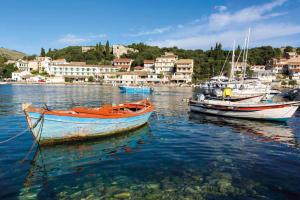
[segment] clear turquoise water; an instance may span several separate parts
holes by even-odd
[[[182,99],[192,96],[193,92],[188,88],[155,88],[154,94],[149,97],[156,107],[155,111],[148,125],[136,131],[116,137],[89,142],[85,142],[69,145],[60,145],[49,147],[34,148],[25,161],[21,162],[29,151],[33,142],[29,132],[8,143],[0,144],[0,199],[144,199],[300,199],[300,176],[299,113],[286,124],[262,122],[221,118],[196,114],[190,114],[188,106]],[[142,99],[144,95],[131,95],[121,94],[117,87],[88,86],[0,85],[0,142],[24,130],[27,126],[21,109],[21,102],[31,102],[39,107],[44,103],[53,108],[68,108],[74,106],[95,106],[109,102],[119,103],[125,101]]]

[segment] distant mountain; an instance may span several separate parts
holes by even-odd
[[[8,59],[16,60],[19,59],[24,58],[22,57],[27,56],[26,54],[18,51],[12,50],[6,48],[0,47],[0,55],[7,58]]]

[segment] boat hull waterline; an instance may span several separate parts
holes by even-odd
[[[153,106],[151,103],[149,106],[131,116],[106,118],[103,116],[99,117],[94,114],[85,114],[86,118],[82,115],[76,117],[76,114],[67,116],[61,115],[57,115],[47,112],[43,114],[43,118],[41,121],[41,112],[31,112],[30,109],[24,110],[26,115],[27,121],[32,132],[34,138],[38,143],[43,144],[49,144],[67,142],[73,141],[84,140],[101,137],[108,136],[136,129],[146,124],[151,116],[153,110]],[[34,127],[32,126],[38,124]]]
[[[252,104],[232,103],[218,102],[212,103],[208,101],[199,102],[197,101],[190,101],[190,110],[193,112],[197,112],[214,115],[220,116],[237,118],[252,119],[262,120],[279,121],[286,121],[294,115],[297,110],[299,106],[299,102],[293,102],[265,104],[264,105],[260,104]]]

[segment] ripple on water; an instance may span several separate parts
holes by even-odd
[[[0,188],[8,188],[0,192],[0,199],[83,199],[233,199],[297,199],[300,189],[298,184],[300,179],[299,170],[300,166],[299,141],[299,114],[286,124],[279,124],[222,118],[189,113],[188,105],[181,100],[191,96],[193,90],[184,88],[169,88],[155,88],[155,95],[148,96],[155,105],[155,114],[150,119],[149,125],[131,133],[108,139],[35,149],[23,164],[18,163],[26,156],[32,144],[32,139],[29,132],[12,142],[0,146]],[[120,94],[117,87],[95,86],[70,86],[26,85],[14,86],[0,86],[0,142],[26,128],[26,123],[22,113],[20,103],[29,102],[40,106],[45,103],[49,106],[55,108],[67,108],[80,105],[95,106],[109,102],[116,103],[146,98],[142,95]]]

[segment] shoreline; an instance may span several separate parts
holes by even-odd
[[[58,83],[48,83],[30,82],[5,82],[5,84],[0,84],[1,85],[89,85],[106,86],[115,86],[117,87],[123,85],[125,84],[106,84],[94,82],[90,82],[76,83],[56,82]],[[157,84],[153,85],[145,85],[143,86],[152,87],[180,87],[193,88],[197,86],[193,84],[191,85],[190,85],[182,84],[184,85],[168,84]],[[133,85],[131,86],[135,86],[137,85]]]
[[[66,82],[57,82],[53,83],[49,82],[48,83],[40,82],[0,82],[0,85],[66,85],[64,86],[71,85],[87,85],[92,86],[90,85],[101,86],[117,86],[115,87],[121,86],[126,84],[111,84],[107,83],[91,82],[78,82],[74,83]],[[189,84],[155,84],[153,85],[145,85],[143,86],[150,87],[173,87],[192,88],[197,88],[197,85],[195,84],[187,85]],[[281,91],[295,89],[299,88],[300,86],[282,86],[275,83],[271,84],[273,89],[279,90]],[[139,85],[132,84],[128,84],[131,86],[137,86]]]

